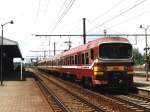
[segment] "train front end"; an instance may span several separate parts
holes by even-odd
[[[101,43],[99,46],[99,59],[95,62],[93,67],[94,73],[96,80],[99,80],[104,83],[101,84],[113,87],[117,87],[121,86],[126,87],[132,87],[133,85],[133,62],[132,49],[132,45],[128,42],[104,42],[106,43]]]

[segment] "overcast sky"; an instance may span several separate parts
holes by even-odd
[[[144,30],[139,28],[140,23],[146,28],[150,23],[150,0],[0,0],[0,25],[13,19],[14,25],[8,24],[4,28],[4,37],[17,41],[20,45],[21,51],[24,57],[34,55],[39,55],[39,53],[30,52],[30,50],[46,50],[53,49],[53,42],[56,41],[56,45],[57,49],[62,50],[69,48],[64,42],[64,41],[68,40],[68,37],[47,37],[49,38],[41,37],[36,37],[32,34],[82,34],[82,18],[86,18],[86,26],[87,34],[103,34],[104,29],[106,29],[108,34],[144,34]],[[145,46],[145,37],[138,37],[138,41],[137,45],[132,45],[138,48],[143,54],[143,49]],[[73,41],[72,47],[82,44],[82,37],[71,37],[71,41]],[[135,43],[134,37],[128,37],[132,44],[136,44]],[[90,40],[96,39],[93,37],[86,37]],[[148,45],[150,45],[150,40],[148,36]],[[150,35],[150,27],[148,32]],[[48,46],[50,39],[50,47]],[[51,51],[51,55],[53,54]]]

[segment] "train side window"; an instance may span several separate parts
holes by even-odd
[[[69,57],[67,57],[67,65],[69,65]]]
[[[61,57],[60,65],[63,65],[63,59]]]
[[[67,65],[67,57],[65,57],[65,65]]]
[[[75,64],[77,64],[77,55],[75,55]]]
[[[65,65],[65,58],[63,58],[63,62],[62,65]]]
[[[69,59],[70,57],[69,65],[73,64],[71,63],[72,59],[72,58],[70,55]]]
[[[92,49],[90,51],[92,61],[94,58],[94,49]]]
[[[66,65],[68,65],[68,57],[66,57]]]
[[[75,56],[72,56],[72,64],[76,63],[75,62]]]
[[[73,63],[73,56],[70,56],[70,65],[74,64]]]
[[[86,62],[84,63],[89,64],[89,57],[88,53],[85,53],[85,60]]]
[[[82,64],[84,64],[85,63],[84,52],[82,55]]]
[[[78,64],[81,64],[81,58],[80,54],[78,54],[77,61]]]

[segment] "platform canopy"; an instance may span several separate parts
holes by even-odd
[[[11,57],[12,58],[22,58],[22,56],[19,46],[18,42],[16,41],[5,38],[3,38],[3,52],[7,54],[7,56]],[[0,48],[2,44],[2,39],[0,36]]]

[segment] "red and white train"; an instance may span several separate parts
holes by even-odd
[[[99,38],[93,41],[91,41],[84,45],[81,45],[77,47],[71,49],[65,52],[63,52],[53,57],[52,59],[40,61],[37,68],[41,69],[56,72],[65,77],[73,79],[82,81],[84,85],[85,84],[91,85],[110,86],[122,86],[129,87],[133,85],[133,63],[132,46],[129,41],[125,38],[117,37],[106,37],[102,38]]]

